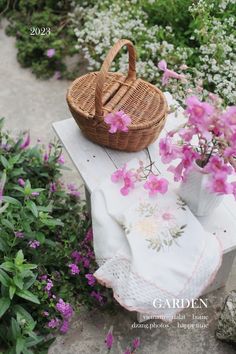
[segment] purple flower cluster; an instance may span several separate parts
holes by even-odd
[[[65,319],[69,320],[73,315],[73,310],[72,306],[68,303],[64,302],[63,299],[60,298],[56,305],[56,308]]]
[[[80,273],[80,270],[76,264],[71,263],[70,265],[69,263],[70,273],[73,275],[75,275]]]
[[[71,183],[67,185],[68,191],[69,194],[76,197],[80,197],[80,191],[79,193],[78,188],[73,184]]]
[[[36,240],[32,240],[34,241],[29,241],[28,245],[30,246],[28,247],[35,249],[39,247],[40,246],[40,242]]]
[[[93,240],[93,232],[92,227],[90,227],[87,232],[84,240],[85,242],[89,242]]]
[[[82,258],[81,254],[77,251],[76,250],[72,252],[71,257],[72,258],[74,259],[75,263],[79,263],[82,259]]]
[[[54,318],[50,320],[47,325],[49,328],[58,328],[59,324],[60,326],[60,320],[58,318]]]
[[[20,238],[24,238],[24,233],[20,231],[16,231],[15,233],[14,231],[15,237]]]
[[[94,298],[101,304],[103,304],[103,297],[100,293],[98,290],[98,292],[94,291],[92,291],[90,295],[90,296]]]
[[[89,273],[85,275],[85,277],[88,281],[88,285],[93,286],[96,282],[96,278],[93,276],[94,275]]]

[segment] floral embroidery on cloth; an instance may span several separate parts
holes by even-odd
[[[168,319],[180,309],[164,307],[160,309],[153,306],[154,298],[162,299],[164,303],[168,299],[194,299],[199,296],[204,289],[214,277],[221,264],[222,253],[216,236],[207,233],[185,204],[176,194],[173,190],[169,190],[167,194],[150,197],[144,196],[142,185],[129,193],[129,198],[125,198],[117,192],[117,188],[108,177],[98,190],[94,191],[91,198],[94,239],[94,250],[99,267],[94,274],[97,280],[103,284],[113,289],[116,300],[123,306],[129,310],[155,315],[164,314]]]
[[[147,202],[141,202],[136,209],[139,219],[131,226],[138,231],[140,235],[144,237],[147,242],[149,243],[148,247],[158,252],[165,247],[170,247],[174,243],[179,246],[177,240],[184,232],[186,225],[187,224],[179,225],[177,220],[174,214],[169,211],[170,207],[166,211],[161,208],[158,208],[158,203],[153,205]]]

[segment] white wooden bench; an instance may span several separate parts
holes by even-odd
[[[131,159],[136,158],[143,160],[147,160],[147,155],[146,151],[134,153],[128,153],[111,150],[94,144],[86,139],[82,134],[79,128],[73,118],[64,120],[53,123],[53,126],[58,136],[71,158],[74,164],[78,170],[84,182],[85,186],[87,202],[90,203],[90,195],[93,190],[98,187],[101,182],[113,172]],[[204,294],[224,286],[228,278],[236,252],[236,203],[233,196],[226,196],[220,206],[208,217],[199,217],[198,219],[207,231],[217,234],[221,241],[223,248],[223,261],[221,266],[214,281],[206,290]],[[152,159],[156,164],[161,173],[170,181],[174,180],[172,174],[166,171],[168,166],[162,164],[158,156],[158,139],[154,144],[150,145],[149,150]],[[161,135],[164,136],[166,132],[173,129],[185,121],[181,107],[177,117],[173,113],[168,116],[166,123]],[[165,93],[169,105],[174,103],[169,93]],[[179,187],[175,184],[175,188]]]

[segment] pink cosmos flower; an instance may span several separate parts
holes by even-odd
[[[25,139],[21,145],[20,146],[21,149],[25,149],[29,146],[30,142],[30,137],[29,133],[28,133]]]
[[[227,110],[222,116],[222,120],[230,127],[231,127],[231,128],[236,126],[236,106],[230,106]]]
[[[113,182],[115,183],[121,181],[124,177],[125,173],[127,172],[126,169],[126,165],[123,166],[123,167],[114,172],[111,176],[112,183]]]
[[[72,263],[73,264],[69,264],[68,266],[70,269],[70,273],[73,275],[79,274],[80,272],[80,271],[77,265]]]
[[[115,133],[118,131],[128,132],[128,127],[131,123],[131,118],[121,110],[121,111],[109,113],[104,119],[104,120],[110,127],[109,132],[111,133]]]
[[[54,318],[50,320],[47,325],[49,328],[57,328],[60,324],[60,320],[58,318]]]
[[[25,185],[25,181],[21,178],[19,178],[18,181],[19,186],[24,187]]]
[[[68,303],[65,303],[61,297],[56,305],[57,312],[58,310],[64,318],[67,319],[71,318],[73,315],[73,310],[72,306]]]
[[[182,161],[184,168],[188,171],[192,166],[194,161],[196,161],[200,156],[198,152],[194,151],[192,147],[187,145],[184,145],[182,148]]]
[[[29,241],[28,245],[30,246],[28,247],[35,249],[39,247],[40,246],[40,242],[36,240],[32,240],[34,241]]]
[[[124,185],[120,190],[120,191],[123,196],[127,196],[132,188],[133,190],[134,188],[134,184],[136,180],[136,178],[135,174],[131,171],[127,171],[124,175],[123,179],[124,183]]]
[[[63,333],[67,333],[69,329],[69,321],[68,320],[64,320],[61,327],[60,328],[60,332]]]
[[[227,174],[231,174],[233,171],[232,167],[226,164],[225,164],[223,159],[216,155],[215,156],[211,156],[207,165],[205,166],[204,170],[209,173],[213,174],[221,172],[225,172]]]
[[[170,78],[180,79],[184,79],[185,77],[185,75],[176,73],[176,72],[167,68],[167,64],[165,60],[161,60],[158,64],[158,68],[164,72],[162,79],[162,84],[163,86],[167,84]]]
[[[85,277],[88,281],[88,285],[91,286],[93,286],[95,284],[96,280],[97,279],[93,276],[94,275],[89,273],[85,275]]]
[[[184,179],[183,176],[183,171],[184,167],[183,162],[180,162],[176,167],[171,165],[172,166],[169,166],[167,170],[173,173],[174,175],[174,181],[178,182],[179,181],[180,181]]]
[[[216,193],[221,195],[224,194],[229,194],[233,192],[233,188],[232,184],[227,183],[227,174],[223,172],[219,172],[213,176],[212,177],[209,181],[207,185],[208,188],[212,193]]]
[[[189,128],[186,128],[180,129],[178,133],[181,138],[186,142],[190,142],[192,139],[193,135],[197,133],[195,128],[193,127]]]
[[[111,331],[109,331],[106,336],[105,341],[106,345],[109,350],[112,348],[114,340],[114,338]]]
[[[168,188],[168,182],[167,180],[163,178],[159,178],[156,176],[152,174],[150,175],[149,175],[148,179],[144,185],[145,190],[149,190],[149,196],[153,196],[157,194],[158,193],[164,194],[167,192]]]
[[[232,134],[231,134],[229,138],[231,145],[232,146],[236,149],[236,131]]]
[[[172,141],[170,137],[166,136],[165,138],[160,139],[159,145],[160,151],[161,159],[163,163],[168,163],[180,156],[181,148],[172,143]]]
[[[53,48],[51,48],[46,51],[46,55],[48,58],[52,58],[55,54],[55,49]]]
[[[197,127],[198,131],[202,133],[202,135],[208,139],[209,139],[210,135],[209,131],[212,120],[210,117],[213,114],[214,110],[213,106],[206,102],[202,102],[195,96],[191,96],[186,99],[186,103],[187,107],[185,111],[186,113],[189,117],[189,122]]]

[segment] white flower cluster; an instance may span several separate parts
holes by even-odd
[[[197,59],[195,66],[185,75],[188,81],[186,85],[181,85],[175,80],[169,80],[168,90],[174,94],[176,98],[181,101],[186,95],[186,89],[190,91],[203,80],[204,85],[218,93],[229,103],[233,103],[236,97],[235,58],[235,48],[236,40],[233,29],[235,25],[235,20],[232,16],[222,21],[213,17],[207,21],[204,28],[196,29],[191,39],[197,39],[204,35],[206,39],[198,49],[182,45],[177,47],[175,36],[170,26],[163,27],[158,25],[148,26],[147,21],[147,14],[137,5],[138,1],[118,0],[112,2],[108,0],[104,0],[91,7],[76,6],[71,16],[78,41],[76,48],[82,52],[88,63],[88,70],[94,71],[99,70],[108,51],[119,38],[127,38],[133,41],[138,52],[137,72],[139,76],[160,86],[162,74],[157,67],[157,63],[162,59],[166,60],[169,68],[179,72],[180,65],[186,63],[195,55]],[[206,0],[199,0],[198,5],[193,5],[188,9],[194,16],[209,9],[213,9],[214,4]],[[128,63],[127,54],[122,53],[116,60],[111,69],[127,73]],[[236,2],[236,0],[220,0],[218,7],[219,11]]]

